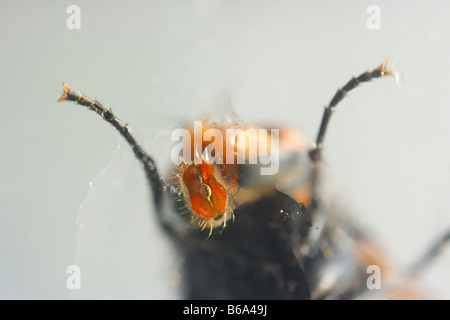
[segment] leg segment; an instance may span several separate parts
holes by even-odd
[[[412,276],[416,276],[425,270],[431,263],[435,258],[439,256],[442,251],[446,246],[450,244],[450,228],[442,235],[410,269],[410,273]]]
[[[383,61],[378,68],[372,71],[368,71],[364,73],[357,77],[353,77],[344,87],[338,90],[324,111],[318,135],[316,140],[315,145],[310,151],[310,157],[313,162],[318,162],[320,159],[323,146],[323,142],[328,125],[332,112],[337,105],[344,97],[348,92],[357,87],[360,83],[367,82],[373,79],[392,74],[391,70],[387,69],[387,62]]]
[[[343,88],[339,89],[331,100],[328,106],[325,107],[320,127],[315,144],[309,152],[310,159],[313,163],[310,180],[311,196],[311,201],[306,212],[308,219],[312,219],[315,214],[319,209],[320,205],[320,200],[318,195],[317,188],[320,166],[321,155],[323,147],[323,143],[329,121],[333,111],[338,104],[345,96],[348,92],[357,87],[360,83],[367,82],[373,79],[391,75],[391,70],[387,69],[387,62],[383,60],[379,67],[372,71],[367,71],[357,77],[353,77]]]
[[[119,132],[131,146],[136,157],[142,164],[151,185],[155,204],[158,208],[161,204],[163,185],[154,161],[143,149],[136,141],[129,131],[128,127],[117,118],[110,109],[105,108],[101,103],[94,99],[91,99],[78,92],[72,91],[67,84],[63,84],[63,94],[58,101],[63,102],[68,100],[73,101],[80,105],[84,106],[100,115],[106,121],[116,128]]]

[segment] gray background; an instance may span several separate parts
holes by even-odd
[[[359,73],[387,58],[399,76],[368,84],[351,93],[334,115],[326,142],[325,156],[334,182],[340,187],[341,199],[370,231],[393,263],[405,267],[415,260],[440,233],[450,226],[450,90],[450,27],[447,1],[147,1],[2,1],[0,5],[0,151],[0,298],[168,298],[176,298],[176,259],[154,224],[143,178],[138,165],[127,148],[116,148],[123,142],[112,129],[93,114],[73,105],[57,103],[63,81],[108,105],[135,130],[163,126],[180,119],[197,117],[207,99],[219,89],[228,88],[237,113],[244,119],[253,122],[273,120],[300,128],[310,140],[315,136],[323,108],[339,85],[343,85],[353,73]],[[421,277],[427,292],[434,297],[450,299],[449,256],[448,251]],[[72,264],[81,265],[82,289],[71,293],[66,286],[66,267]],[[71,3],[81,7],[81,30],[68,30],[66,9]],[[377,4],[381,10],[381,30],[369,30],[366,25],[368,5]]]

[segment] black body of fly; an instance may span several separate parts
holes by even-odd
[[[323,206],[318,188],[322,147],[332,111],[348,92],[364,82],[391,74],[384,61],[379,67],[353,78],[342,88],[338,90],[324,111],[317,138],[314,145],[307,153],[311,162],[310,180],[308,186],[311,192],[311,200],[307,208],[287,195],[275,189],[254,201],[246,203],[234,210],[235,220],[222,230],[215,231],[208,237],[198,228],[187,228],[183,225],[173,223],[174,215],[180,212],[181,203],[176,203],[172,206],[164,205],[163,195],[172,193],[171,187],[161,180],[156,164],[151,156],[147,154],[130,133],[127,126],[99,102],[74,91],[67,85],[63,84],[63,94],[59,101],[73,101],[94,111],[118,130],[130,145],[135,155],[145,170],[156,208],[158,222],[170,239],[175,243],[183,262],[183,269],[182,273],[185,298],[192,299],[344,299],[355,298],[365,290],[367,260],[361,259],[361,244],[370,243],[361,230],[342,217]]]

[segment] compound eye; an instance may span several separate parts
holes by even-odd
[[[189,165],[183,174],[183,181],[189,194],[189,203],[192,210],[195,214],[207,220],[214,219],[225,212],[227,201],[227,193],[224,187],[216,178],[217,173],[213,165],[204,163],[197,165]]]

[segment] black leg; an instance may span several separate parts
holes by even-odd
[[[357,77],[353,77],[344,87],[338,90],[327,107],[325,107],[324,113],[322,119],[319,131],[315,144],[315,146],[311,149],[309,154],[312,161],[317,163],[321,157],[321,153],[323,146],[323,142],[330,118],[331,118],[332,112],[336,106],[345,96],[348,92],[357,87],[360,83],[367,82],[373,79],[392,74],[391,70],[387,69],[387,62],[383,61],[378,68],[373,71],[368,71],[364,73]]]
[[[63,95],[59,98],[58,102],[73,101],[80,105],[84,106],[100,115],[103,119],[115,127],[130,145],[136,157],[142,165],[148,178],[155,204],[156,216],[163,230],[176,239],[182,242],[186,242],[184,230],[167,222],[167,220],[163,215],[164,212],[162,195],[165,187],[168,191],[169,188],[163,181],[160,176],[154,161],[143,149],[136,141],[129,131],[127,126],[116,117],[111,110],[106,108],[97,100],[88,98],[82,94],[71,90],[67,84],[63,84]]]
[[[309,152],[310,158],[314,165],[313,165],[310,178],[311,200],[306,212],[307,217],[309,221],[312,221],[316,213],[320,211],[320,201],[319,193],[317,188],[320,170],[320,162],[324,139],[330,118],[334,109],[345,96],[348,92],[357,87],[360,83],[367,82],[373,79],[389,75],[391,75],[391,70],[387,69],[387,62],[383,60],[378,68],[372,71],[367,71],[357,77],[353,77],[344,87],[338,90],[324,111],[320,127],[315,144]]]
[[[94,111],[106,121],[116,128],[119,132],[131,146],[136,157],[142,164],[148,178],[151,186],[156,207],[159,209],[161,204],[163,188],[163,184],[153,159],[149,156],[146,153],[140,145],[136,141],[129,131],[127,126],[120,121],[113,113],[112,111],[106,108],[97,100],[88,98],[82,94],[71,90],[67,84],[63,84],[63,95],[59,98],[58,102],[73,101]]]
[[[431,263],[435,258],[439,256],[442,251],[446,246],[450,244],[450,230],[449,228],[426,252],[411,268],[409,272],[411,276],[416,276],[423,272]]]

